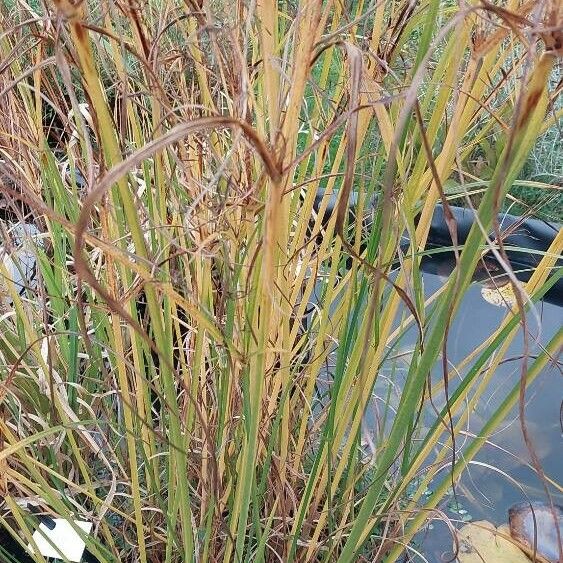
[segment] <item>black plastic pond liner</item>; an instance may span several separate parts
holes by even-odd
[[[0,525],[0,563],[33,563],[33,560],[4,527]]]
[[[524,218],[502,213],[499,218],[503,242],[511,268],[520,280],[527,281],[541,260],[543,254],[550,246],[561,227],[561,225],[530,218]],[[453,245],[449,230],[444,218],[443,205],[437,204],[432,219],[426,246],[426,251],[445,249],[425,257],[421,262],[421,269],[426,272],[443,275],[449,274],[455,265],[454,255],[451,249]],[[458,245],[464,244],[475,219],[475,211],[466,208],[450,206],[456,221]],[[502,276],[503,269],[490,252],[479,266],[474,277],[474,281],[481,281],[491,277]],[[563,306],[563,278],[557,281],[544,297],[544,301]],[[329,199],[328,205],[323,217],[323,223],[327,222],[334,211],[337,201],[337,194],[333,194]],[[357,194],[352,193],[350,197],[349,207],[352,221],[357,203]],[[318,191],[313,208],[318,212],[325,191]],[[372,211],[378,201],[373,197],[367,208]],[[408,238],[405,234],[401,246],[408,247]],[[560,257],[556,264],[557,269],[563,267],[563,261]],[[369,226],[369,212],[364,223]]]
[[[503,243],[510,266],[520,280],[527,282],[556,236],[561,226],[557,224],[530,218],[525,218],[504,214],[499,217],[500,230],[503,237]],[[444,217],[443,205],[437,205],[433,215],[426,250],[451,247],[453,244]],[[470,209],[450,206],[456,220],[459,245],[465,242],[474,221],[475,213]],[[502,275],[503,269],[491,253],[487,253],[485,261],[479,264],[474,277],[475,281],[482,281],[493,276]],[[442,273],[435,271],[436,265],[441,263],[445,271],[444,263],[450,260],[452,270],[455,263],[452,251],[426,257],[421,263],[421,269],[431,273]],[[557,281],[544,297],[544,301],[563,306],[563,278]],[[556,268],[563,268],[563,261],[560,257],[556,264]]]

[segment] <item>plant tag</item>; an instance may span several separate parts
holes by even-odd
[[[32,536],[41,554],[45,557],[61,558],[61,555],[70,561],[80,563],[85,547],[85,543],[66,519],[54,519],[55,527],[51,530],[42,522]],[[92,523],[83,521],[75,521],[74,523],[88,534],[89,534],[92,528]],[[32,554],[34,549],[29,544],[28,548]],[[59,551],[55,549],[55,545]]]

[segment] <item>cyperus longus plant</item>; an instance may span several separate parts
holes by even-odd
[[[2,3],[0,87],[2,134],[0,142],[4,252],[20,248],[1,262],[0,367],[1,491],[0,523],[23,545],[31,541],[32,523],[21,502],[31,498],[51,514],[95,523],[85,545],[100,561],[351,561],[384,557],[396,560],[486,439],[520,397],[518,386],[506,393],[502,407],[459,457],[451,459],[468,410],[462,406],[479,399],[529,309],[561,275],[554,267],[563,245],[560,233],[525,286],[511,276],[518,302],[497,330],[455,371],[464,375],[431,427],[422,427],[418,413],[428,404],[427,375],[447,352],[447,332],[482,255],[495,245],[485,236],[498,228],[494,220],[538,136],[562,118],[546,85],[561,53],[562,14],[557,2],[415,2],[388,0],[380,2],[282,1],[182,3],[171,0],[14,3]],[[494,133],[505,145],[490,181],[481,183],[477,220],[463,247],[456,248],[456,267],[442,288],[425,302],[420,266],[434,208],[454,196],[469,206],[469,160],[480,140]],[[371,450],[363,447],[362,422],[390,350],[411,324],[419,334],[396,412],[370,433]],[[560,332],[525,370],[523,382],[532,381],[562,342]],[[420,500],[440,463],[452,463],[451,473],[424,502]],[[26,282],[24,245],[36,260],[36,277]],[[14,241],[14,224],[33,223],[37,232]],[[452,178],[461,186],[453,195],[444,188]],[[444,421],[452,433],[444,440]],[[406,232],[410,247],[400,246]]]

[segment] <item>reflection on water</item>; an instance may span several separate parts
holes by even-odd
[[[458,528],[469,520],[487,520],[498,526],[507,522],[509,507],[515,503],[531,500],[547,501],[543,485],[531,466],[530,455],[523,441],[517,406],[501,425],[468,467],[456,489],[457,501],[450,495],[439,507]],[[547,366],[526,391],[526,426],[545,473],[554,483],[563,482],[563,439],[560,416],[563,396],[563,380],[560,364]],[[464,373],[455,374],[455,367],[470,354],[497,329],[507,314],[507,309],[487,302],[481,294],[484,283],[475,283],[470,286],[450,327],[447,350],[451,377],[450,394]],[[363,443],[367,451],[373,451],[374,436],[388,432],[408,370],[411,356],[418,334],[415,327],[410,327],[394,348],[378,376],[372,399],[365,414]],[[508,393],[520,380],[524,342],[521,330],[510,345],[503,361],[489,382],[487,389],[470,415],[465,437],[460,437],[456,445],[460,447],[464,439],[476,434],[498,408]],[[561,306],[539,301],[528,315],[530,361],[561,327]],[[452,557],[451,532],[439,516],[430,527],[416,537],[416,547],[430,563],[446,561]],[[442,287],[451,270],[451,263],[427,261],[423,278],[425,294],[428,298]],[[319,387],[323,393],[329,386],[335,359],[332,353],[319,380]],[[444,380],[440,360],[431,374],[434,383]],[[555,503],[563,504],[563,495],[554,487],[549,488]],[[438,409],[444,405],[445,396],[435,392],[433,402]],[[425,422],[430,425],[437,415],[428,408]],[[495,279],[498,286],[507,281],[499,275]],[[413,552],[411,561],[424,561]],[[487,277],[477,273],[483,282]]]
[[[446,499],[443,507],[449,517],[455,520],[488,520],[498,525],[507,521],[508,508],[515,503],[530,500],[546,500],[543,484],[531,466],[530,454],[524,442],[516,408],[507,418],[476,457],[462,478],[457,491],[462,509]],[[561,424],[561,407],[563,396],[563,379],[560,366],[549,364],[526,391],[526,425],[545,474],[555,482],[561,484],[563,476],[563,440]],[[480,284],[474,284],[469,289],[451,326],[448,342],[448,357],[452,365],[456,365],[497,329],[507,310],[491,305],[482,298]],[[524,338],[521,333],[513,341],[506,355],[509,360],[499,366],[488,387],[469,420],[468,434],[477,433],[483,424],[497,409],[508,391],[519,382]],[[547,343],[561,327],[561,307],[543,302],[536,305],[535,314],[528,314],[530,337],[530,355],[537,354],[543,344]],[[447,560],[447,554],[452,555],[450,534],[444,524],[435,521],[433,526],[424,536],[422,551],[429,562]],[[424,274],[425,292],[430,295],[442,286],[444,280],[435,275]],[[563,496],[555,487],[550,487],[554,502],[562,504]],[[410,330],[409,341],[402,344],[405,348],[414,343],[417,334]],[[442,378],[442,366],[436,366],[433,378]]]

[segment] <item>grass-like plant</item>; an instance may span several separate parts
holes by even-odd
[[[484,252],[504,253],[496,218],[536,139],[562,117],[547,86],[561,49],[563,17],[558,2],[468,2],[392,0],[344,3],[329,1],[185,2],[146,0],[140,3],[60,0],[38,4],[3,1],[0,13],[1,194],[4,211],[0,330],[0,491],[2,495],[0,522],[22,545],[32,540],[33,518],[22,505],[29,500],[61,518],[92,520],[95,529],[86,539],[88,550],[102,561],[317,561],[396,560],[487,438],[563,342],[561,331],[522,372],[522,378],[477,437],[456,452],[456,438],[499,363],[533,305],[562,273],[554,268],[563,244],[561,231],[526,285],[510,277],[518,300],[496,332],[455,370],[462,378],[453,390],[447,355],[447,331]],[[457,267],[437,294],[425,302],[420,267],[434,206],[450,197],[468,199],[476,180],[467,162],[478,146],[493,135],[504,146],[488,181],[478,182],[480,202],[476,222],[464,246],[456,249]],[[369,429],[371,448],[364,448],[362,421],[390,351],[413,324],[419,332],[396,412],[386,412],[379,427]],[[443,363],[446,401],[429,430],[419,416],[429,402],[429,373],[438,359]],[[37,265],[34,281],[24,271],[32,255]],[[441,478],[430,497],[424,496],[429,481]],[[351,196],[358,200],[354,217],[347,210]],[[366,227],[364,210],[377,201]],[[407,250],[399,244],[406,231],[411,241]],[[458,187],[454,194],[443,186],[454,179]],[[444,478],[438,468],[446,463],[452,468]],[[334,213],[325,211],[336,196]]]

